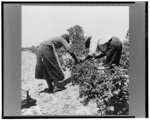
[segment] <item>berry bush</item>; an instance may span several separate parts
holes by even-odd
[[[79,90],[80,98],[82,98],[82,104],[87,105],[91,100],[95,100],[98,108],[99,110],[96,112],[100,115],[128,115],[129,113],[129,62],[129,41],[127,41],[129,40],[123,41],[123,48],[119,67],[114,65],[111,69],[104,68],[106,69],[101,70],[99,69],[100,65],[102,68],[102,64],[100,64],[104,61],[104,57],[103,59],[96,60],[90,59],[84,62],[80,63],[76,65],[73,64],[73,60],[69,59],[65,61],[65,67],[69,68],[71,72],[72,80],[73,81],[71,81],[73,85],[79,85]],[[84,33],[81,38],[81,41],[79,37],[78,38],[78,42],[77,43],[73,41],[73,46],[75,47],[71,47],[72,52],[73,52],[78,56],[86,55],[88,53],[88,49],[87,51],[82,44],[83,43],[83,39]],[[70,31],[70,36],[77,35],[78,34],[72,34],[78,29],[73,29],[75,28],[73,27],[69,29]],[[75,27],[76,28],[77,28],[81,30],[81,28],[76,26]],[[77,38],[77,37],[71,37],[73,38]]]
[[[120,66],[118,67],[114,66],[114,68],[113,69],[109,69],[99,70],[95,62],[91,60],[90,60],[76,66],[72,67],[72,74],[73,78],[72,81],[73,85],[76,84],[80,86],[80,97],[83,98],[82,104],[87,105],[89,101],[95,99],[97,104],[97,106],[99,109],[98,113],[101,115],[106,115],[110,114],[115,115],[124,115],[128,114],[129,104],[129,78],[127,74],[127,70]]]

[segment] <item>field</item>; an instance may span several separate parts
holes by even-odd
[[[28,51],[22,51],[22,72],[21,85],[22,99],[26,99],[26,92],[28,89],[29,94],[32,98],[37,100],[36,105],[29,108],[25,108],[21,110],[22,115],[128,115],[129,113],[129,38],[128,38],[122,42],[123,47],[119,66],[112,65],[112,68],[98,69],[103,66],[102,64],[105,58],[96,60],[90,59],[84,62],[76,64],[74,60],[66,54],[63,48],[58,51],[56,51],[60,60],[63,69],[65,69],[65,78],[70,78],[70,80],[66,85],[66,89],[62,91],[57,92],[53,94],[41,93],[41,91],[47,88],[45,80],[38,80],[34,78],[35,70],[36,59],[36,55],[35,55],[37,51],[36,47],[32,47],[30,52]],[[69,37],[72,41],[72,45],[69,50],[77,56],[75,57],[80,57],[88,54],[88,49],[85,49],[84,44],[85,39],[84,35],[84,31],[81,26],[75,25],[77,26],[72,27],[68,29]]]
[[[24,115],[96,115],[97,113],[97,107],[95,102],[93,101],[92,101],[87,105],[89,106],[85,106],[80,102],[81,100],[81,98],[79,98],[79,86],[77,85],[74,86],[70,83],[66,85],[66,89],[62,91],[58,92],[54,94],[42,93],[39,92],[43,90],[43,89],[47,87],[46,82],[45,80],[39,80],[34,78],[35,67],[36,61],[36,55],[31,52],[27,51],[23,51],[22,54],[22,71],[21,86],[22,90],[21,91],[22,99],[25,99],[26,97],[26,91],[28,90],[31,97],[37,100],[36,106],[32,106],[29,108],[25,108],[21,110],[21,114]],[[67,79],[70,75],[70,73],[68,69],[67,68],[65,72],[65,76]]]

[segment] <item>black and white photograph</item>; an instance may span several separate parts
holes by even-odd
[[[129,33],[130,29],[129,24],[129,6],[113,6],[109,5],[102,6],[78,5],[80,6],[72,5],[23,5],[21,8],[21,102],[21,115],[46,115],[50,116],[57,115],[57,116],[62,115],[67,116],[71,115],[75,116],[88,115],[96,116],[109,115],[129,115],[129,108],[130,104],[129,93],[130,78],[129,73],[130,62],[129,56],[130,54],[129,49],[130,37]]]

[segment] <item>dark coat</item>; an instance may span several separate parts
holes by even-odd
[[[97,46],[97,50],[103,52],[100,54],[104,54],[102,55],[106,56],[106,60],[104,64],[106,66],[112,66],[110,65],[114,64],[118,66],[120,61],[122,50],[122,44],[120,40],[118,40],[120,39],[116,37],[112,37],[109,41],[101,45],[99,45]]]
[[[58,64],[56,57],[54,53],[53,47],[50,45],[43,45],[41,44],[38,49],[37,60],[35,71],[35,78],[38,79],[42,79],[57,80],[59,81],[64,79],[64,75]]]

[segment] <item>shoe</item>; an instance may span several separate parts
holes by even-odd
[[[53,89],[53,93],[64,90],[65,89],[67,88],[64,87],[56,87]]]
[[[49,89],[48,88],[47,93],[53,93],[53,89]]]
[[[39,93],[53,93],[53,89],[45,88],[44,90]]]

